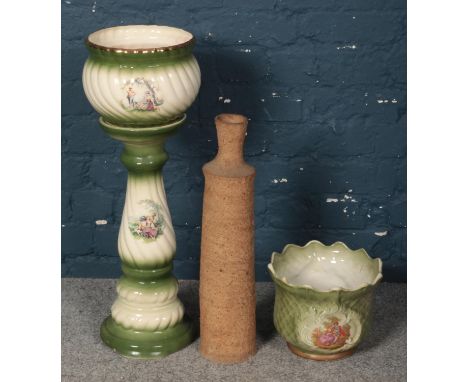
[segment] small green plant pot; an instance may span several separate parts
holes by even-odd
[[[289,244],[279,253],[274,252],[268,268],[275,285],[274,325],[282,337],[287,341],[289,349],[294,353],[302,357],[315,360],[332,360],[342,358],[351,354],[364,337],[370,322],[370,315],[374,289],[382,277],[382,262],[379,258],[371,259],[364,249],[352,250],[340,241],[328,246],[314,240],[302,247]]]

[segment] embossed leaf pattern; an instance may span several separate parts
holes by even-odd
[[[347,350],[356,346],[364,336],[368,328],[370,319],[370,310],[372,299],[372,286],[366,291],[358,293],[346,292],[334,292],[325,297],[325,293],[310,292],[307,297],[287,290],[277,285],[274,312],[274,324],[279,333],[290,343],[305,351],[321,354],[329,354]],[[322,348],[315,345],[312,337],[315,329],[326,325],[331,317],[337,316],[343,325],[349,325],[350,334],[344,346],[333,349]],[[315,299],[311,294],[317,293]]]

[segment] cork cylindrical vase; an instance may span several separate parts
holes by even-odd
[[[200,352],[207,359],[220,363],[237,363],[245,360],[256,353],[255,286],[254,263],[254,185],[255,169],[243,160],[243,147],[247,126],[247,118],[241,115],[229,114],[220,114],[215,119],[218,141],[218,153],[212,161],[204,165],[205,186],[203,206],[200,276]]]

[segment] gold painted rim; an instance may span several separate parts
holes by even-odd
[[[158,48],[133,49],[114,47],[109,47],[91,42],[89,38],[90,35],[107,29],[129,26],[132,25],[127,25],[123,26],[117,26],[106,28],[101,29],[92,33],[85,38],[85,44],[92,48],[104,51],[109,52],[128,54],[149,54],[159,52],[164,52],[171,51],[184,48],[191,46],[195,44],[195,38],[193,34],[180,28],[171,27],[171,28],[178,29],[190,34],[192,37],[188,40],[182,43]]]
[[[288,342],[287,341],[287,345],[290,351],[296,355],[306,359],[318,361],[329,361],[338,360],[349,356],[354,353],[354,349],[350,349],[346,351],[341,352],[332,354],[316,354],[308,353],[304,352]]]

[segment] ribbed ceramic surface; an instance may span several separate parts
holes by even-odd
[[[133,285],[120,281],[117,286],[117,292],[120,298],[130,303],[141,304],[147,304],[164,305],[176,298],[178,290],[178,284],[176,279],[173,276],[170,283],[166,283],[160,286],[158,282],[154,287],[138,285]]]
[[[133,281],[130,281],[124,278],[120,280],[117,286],[118,297],[112,307],[112,316],[117,323],[127,329],[140,330],[161,330],[175,325],[182,320],[184,313],[183,305],[177,297],[178,287],[177,281],[172,275],[169,279],[151,284],[139,285]]]
[[[173,120],[184,113],[194,101],[199,91],[201,81],[200,70],[194,55],[189,55],[183,58],[154,67],[142,66],[128,66],[124,67],[115,63],[89,59],[85,63],[83,73],[83,85],[87,98],[98,113],[106,120],[112,123],[144,126],[161,124]]]
[[[175,233],[172,225],[171,218],[167,203],[162,175],[159,171],[159,173],[142,176],[129,175],[127,183],[126,199],[118,239],[118,251],[121,258],[124,262],[134,268],[140,269],[157,268],[169,263],[174,257],[176,250],[176,246]],[[149,239],[137,236],[133,233],[130,227],[133,222],[148,214],[145,204],[141,201],[150,201],[158,206],[159,211],[158,215],[163,222],[160,226],[156,225],[158,230],[156,238],[149,238]]]
[[[156,304],[152,303],[146,304],[137,304],[131,303],[119,296],[113,305],[111,310],[113,319],[122,326],[127,329],[154,331],[155,330],[162,330],[175,325],[182,320],[184,313],[184,308],[179,299],[175,297],[169,302],[162,304]]]

